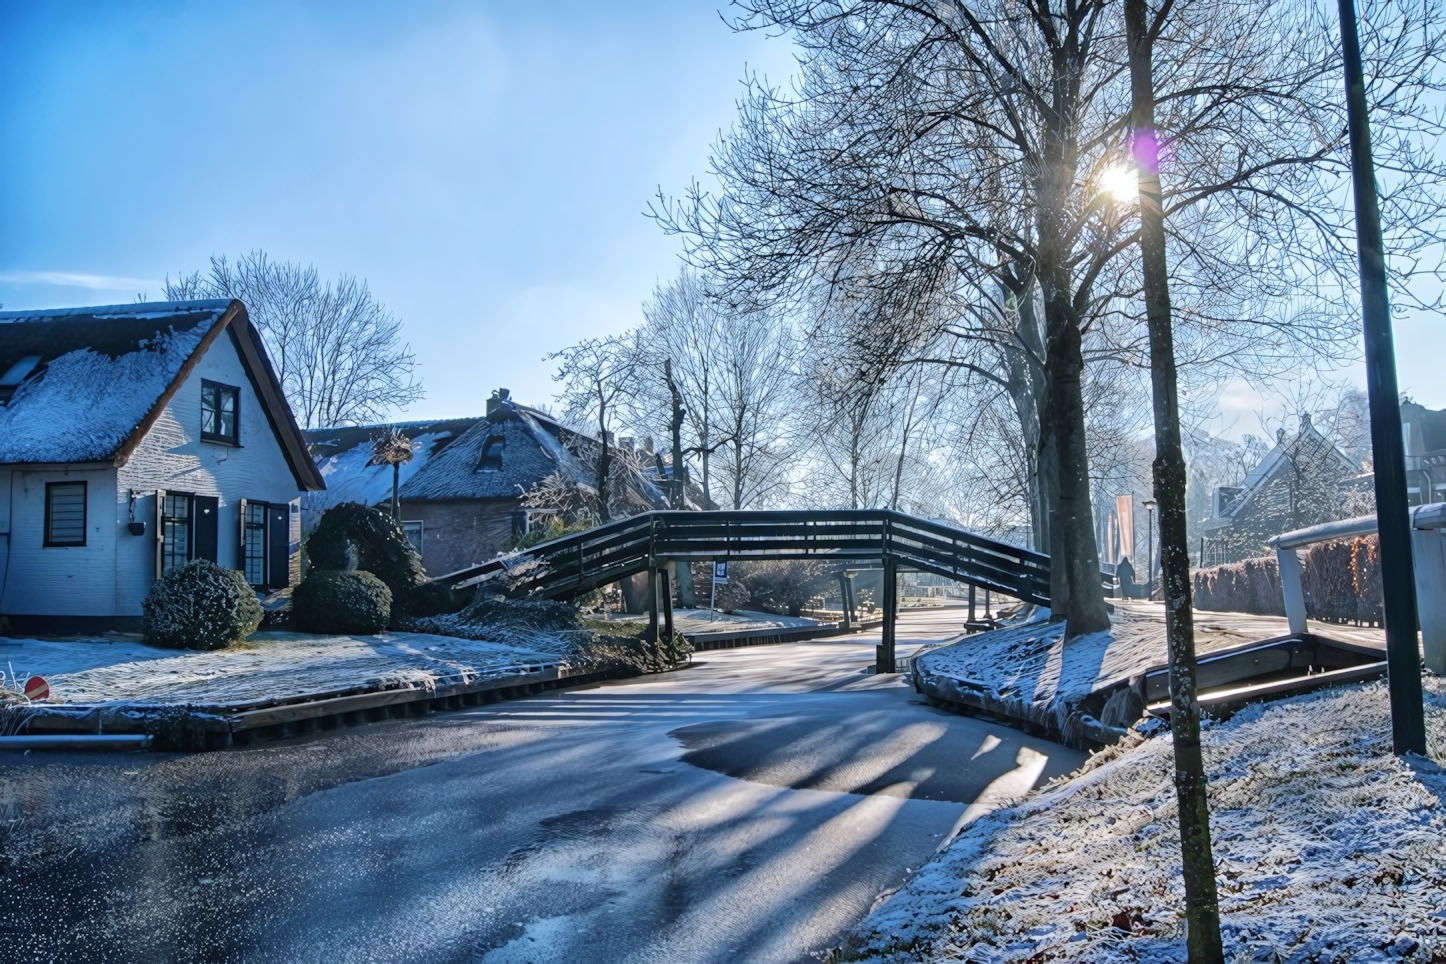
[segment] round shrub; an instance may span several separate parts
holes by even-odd
[[[385,583],[372,573],[364,571],[314,570],[293,590],[291,622],[301,631],[313,633],[338,634],[374,634],[386,628],[391,616],[392,594]]]
[[[154,583],[144,602],[142,626],[145,642],[154,646],[203,650],[219,649],[245,638],[256,631],[264,615],[254,591],[239,572],[200,558],[174,570]]]
[[[398,523],[381,510],[353,502],[337,504],[325,511],[306,543],[307,554],[311,565],[319,570],[361,570],[373,574],[386,584],[398,606],[402,606],[414,588],[426,581],[426,575],[419,556]]]

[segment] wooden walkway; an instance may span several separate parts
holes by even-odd
[[[897,601],[897,573],[901,570],[933,573],[1039,605],[1049,605],[1049,556],[992,540],[963,530],[889,510],[652,512],[623,519],[436,578],[455,589],[485,585],[501,595],[569,598],[642,572],[649,572],[650,632],[656,638],[660,616],[666,633],[673,631],[667,566],[672,563],[792,559],[879,564],[884,574],[883,640],[879,647],[878,672],[895,672],[894,644]]]

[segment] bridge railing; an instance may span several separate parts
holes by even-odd
[[[652,512],[606,524],[437,578],[458,588],[491,583],[504,594],[533,594],[555,597],[579,594],[671,561],[801,559],[886,562],[971,583],[1030,602],[1048,605],[1049,557],[934,522],[887,510]]]

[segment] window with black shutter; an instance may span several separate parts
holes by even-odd
[[[189,562],[192,557],[192,536],[193,530],[192,495],[184,493],[165,492],[160,495],[161,505],[159,535],[161,543],[161,574],[165,575]]]
[[[289,505],[242,500],[242,568],[248,583],[257,589],[271,591],[283,588],[290,584],[290,521],[291,509]]]

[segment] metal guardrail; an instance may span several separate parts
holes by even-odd
[[[1049,605],[1049,557],[952,527],[887,510],[822,510],[818,511],[656,511],[620,520],[435,578],[457,589],[490,583],[503,595],[538,595],[550,598],[568,598],[673,561],[808,559],[846,562],[891,561],[895,566],[964,581],[1028,602]]]

